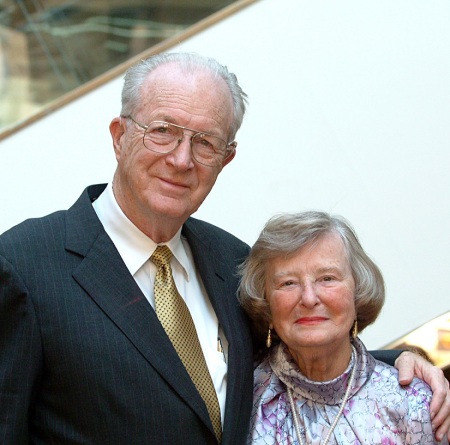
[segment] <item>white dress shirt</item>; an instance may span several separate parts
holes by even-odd
[[[226,353],[228,349],[228,345],[222,332],[219,332],[219,323],[211,303],[207,295],[200,277],[196,270],[191,250],[186,240],[181,237],[181,227],[176,235],[165,244],[169,247],[173,254],[171,262],[173,277],[179,293],[185,301],[192,316],[203,352],[216,390],[220,406],[223,426],[224,421],[227,375]],[[116,247],[125,264],[150,304],[155,308],[153,287],[157,270],[150,258],[158,245],[142,232],[128,219],[119,206],[114,196],[112,185],[108,184],[107,188],[93,204],[94,209],[104,228]],[[219,348],[219,338],[223,352]]]

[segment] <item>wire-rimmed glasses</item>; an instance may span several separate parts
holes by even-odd
[[[131,119],[135,124],[144,129],[143,143],[146,148],[154,152],[162,154],[166,154],[176,149],[183,140],[185,136],[185,131],[189,131],[194,133],[189,137],[193,157],[197,162],[206,166],[213,167],[221,165],[223,161],[233,153],[238,143],[234,142],[228,143],[224,140],[216,136],[163,121],[152,121],[148,125],[144,125],[136,121],[130,114],[122,117]]]

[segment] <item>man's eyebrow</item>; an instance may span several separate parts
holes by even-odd
[[[207,131],[203,129],[198,129],[194,128],[186,127],[180,124],[171,116],[167,115],[162,115],[164,116],[158,117],[153,119],[153,121],[162,121],[176,125],[180,126],[196,133],[202,133],[217,137],[216,132],[212,131]]]

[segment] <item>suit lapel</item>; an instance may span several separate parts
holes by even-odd
[[[222,245],[206,231],[202,231],[195,223],[195,219],[190,218],[183,227],[183,234],[186,238],[192,251],[195,263],[229,345],[228,360],[227,389],[223,443],[235,443],[233,437],[235,429],[234,420],[243,403],[243,395],[248,393],[248,386],[251,382],[251,366],[249,373],[250,380],[242,377],[246,375],[244,360],[247,364],[252,355],[250,336],[248,329],[248,322],[239,306],[236,294],[238,283],[235,270],[231,268],[229,263],[223,259],[220,253]]]
[[[93,209],[91,202],[105,188],[89,188],[67,213],[66,222],[67,237],[66,248],[84,257],[72,276],[102,310],[162,377],[199,416],[209,428],[213,430],[205,404],[193,384],[152,308],[129,272],[111,240],[104,230]]]

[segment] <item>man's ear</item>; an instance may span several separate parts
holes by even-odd
[[[111,122],[109,127],[110,133],[112,137],[116,160],[120,159],[122,148],[122,137],[125,132],[125,119],[121,117],[115,117]]]
[[[228,156],[223,160],[222,164],[222,168],[224,167],[231,162],[234,158],[236,154],[236,149],[237,143],[232,143],[232,150]]]

